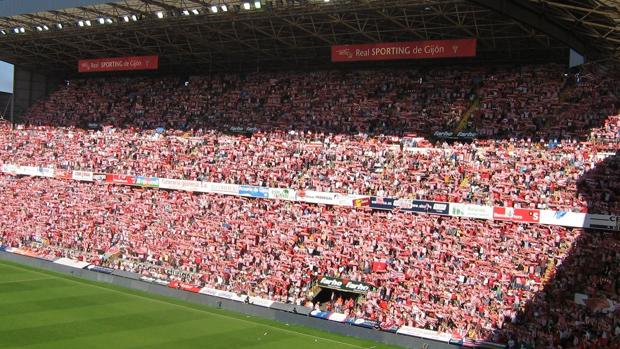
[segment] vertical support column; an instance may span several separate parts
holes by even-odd
[[[10,117],[12,128],[16,127],[15,126],[14,113],[14,94],[12,94],[10,98]]]

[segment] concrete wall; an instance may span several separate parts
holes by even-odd
[[[450,344],[374,330],[301,315],[275,309],[257,306],[211,296],[183,291],[138,280],[137,276],[132,278],[94,272],[82,269],[77,269],[40,259],[13,254],[5,252],[0,252],[0,259],[34,267],[70,275],[88,280],[106,283],[126,288],[174,298],[240,313],[291,324],[304,326],[344,335],[415,349],[422,349],[426,344],[428,349],[454,349],[457,347]]]
[[[19,116],[26,112],[33,104],[59,87],[63,80],[61,78],[52,76],[47,76],[43,74],[26,70],[16,65],[15,68],[14,84],[15,104],[15,114],[16,120],[19,120]]]

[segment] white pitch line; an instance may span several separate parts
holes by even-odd
[[[285,329],[275,326],[267,324],[262,324],[251,321],[216,313],[211,312],[205,309],[198,309],[185,305],[172,303],[170,302],[139,295],[109,288],[93,284],[87,283],[81,280],[74,280],[70,278],[61,278],[61,279],[82,285],[88,286],[126,295],[154,302],[182,308],[196,312],[207,313],[211,315],[238,321],[255,325],[265,326],[276,330],[284,332],[312,338],[319,338],[322,340],[340,344],[351,347],[366,349],[366,347],[356,345],[332,339],[322,337]],[[7,266],[43,275],[50,275],[43,272],[28,269],[17,266],[4,264],[3,266]],[[56,277],[49,277],[46,279],[52,279]],[[42,280],[46,278],[39,278]]]

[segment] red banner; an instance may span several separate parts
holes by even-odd
[[[72,179],[72,174],[74,173],[70,170],[59,169],[55,169],[54,173],[54,177],[58,179],[63,179],[68,180]]]
[[[518,222],[529,223],[538,223],[540,220],[540,211],[535,209],[528,209],[505,207],[493,207],[493,219],[498,220],[506,220]]]
[[[78,63],[78,70],[80,73],[95,72],[118,71],[141,70],[156,70],[159,66],[158,56],[135,56],[129,57],[106,58],[96,59],[80,60]]]
[[[186,283],[177,281],[171,281],[168,283],[168,287],[173,288],[180,289],[186,291],[195,293],[199,293],[200,289],[200,288],[195,286],[191,284]]]
[[[372,263],[372,271],[375,272],[386,272],[387,270],[387,264],[388,263],[375,261],[375,262]]]
[[[134,176],[126,175],[110,174],[106,174],[105,181],[107,183],[114,184],[129,185],[133,185],[137,182]]]
[[[332,62],[372,61],[387,60],[414,59],[427,59],[457,57],[476,57],[476,39],[457,39],[455,40],[441,40],[402,42],[350,45],[337,45],[331,47],[331,52]]]

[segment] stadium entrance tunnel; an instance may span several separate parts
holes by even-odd
[[[308,291],[308,297],[314,305],[320,307],[320,311],[331,311],[337,313],[345,313],[345,309],[353,309],[358,302],[364,299],[367,292],[375,289],[374,286],[361,281],[347,279],[343,279],[327,276],[321,276],[316,280],[315,285]]]
[[[319,310],[324,311],[333,311],[339,313],[343,313],[345,307],[349,304],[357,304],[359,299],[361,298],[361,294],[357,293],[347,292],[326,288],[321,287],[316,295],[312,299],[313,304],[319,307]]]

